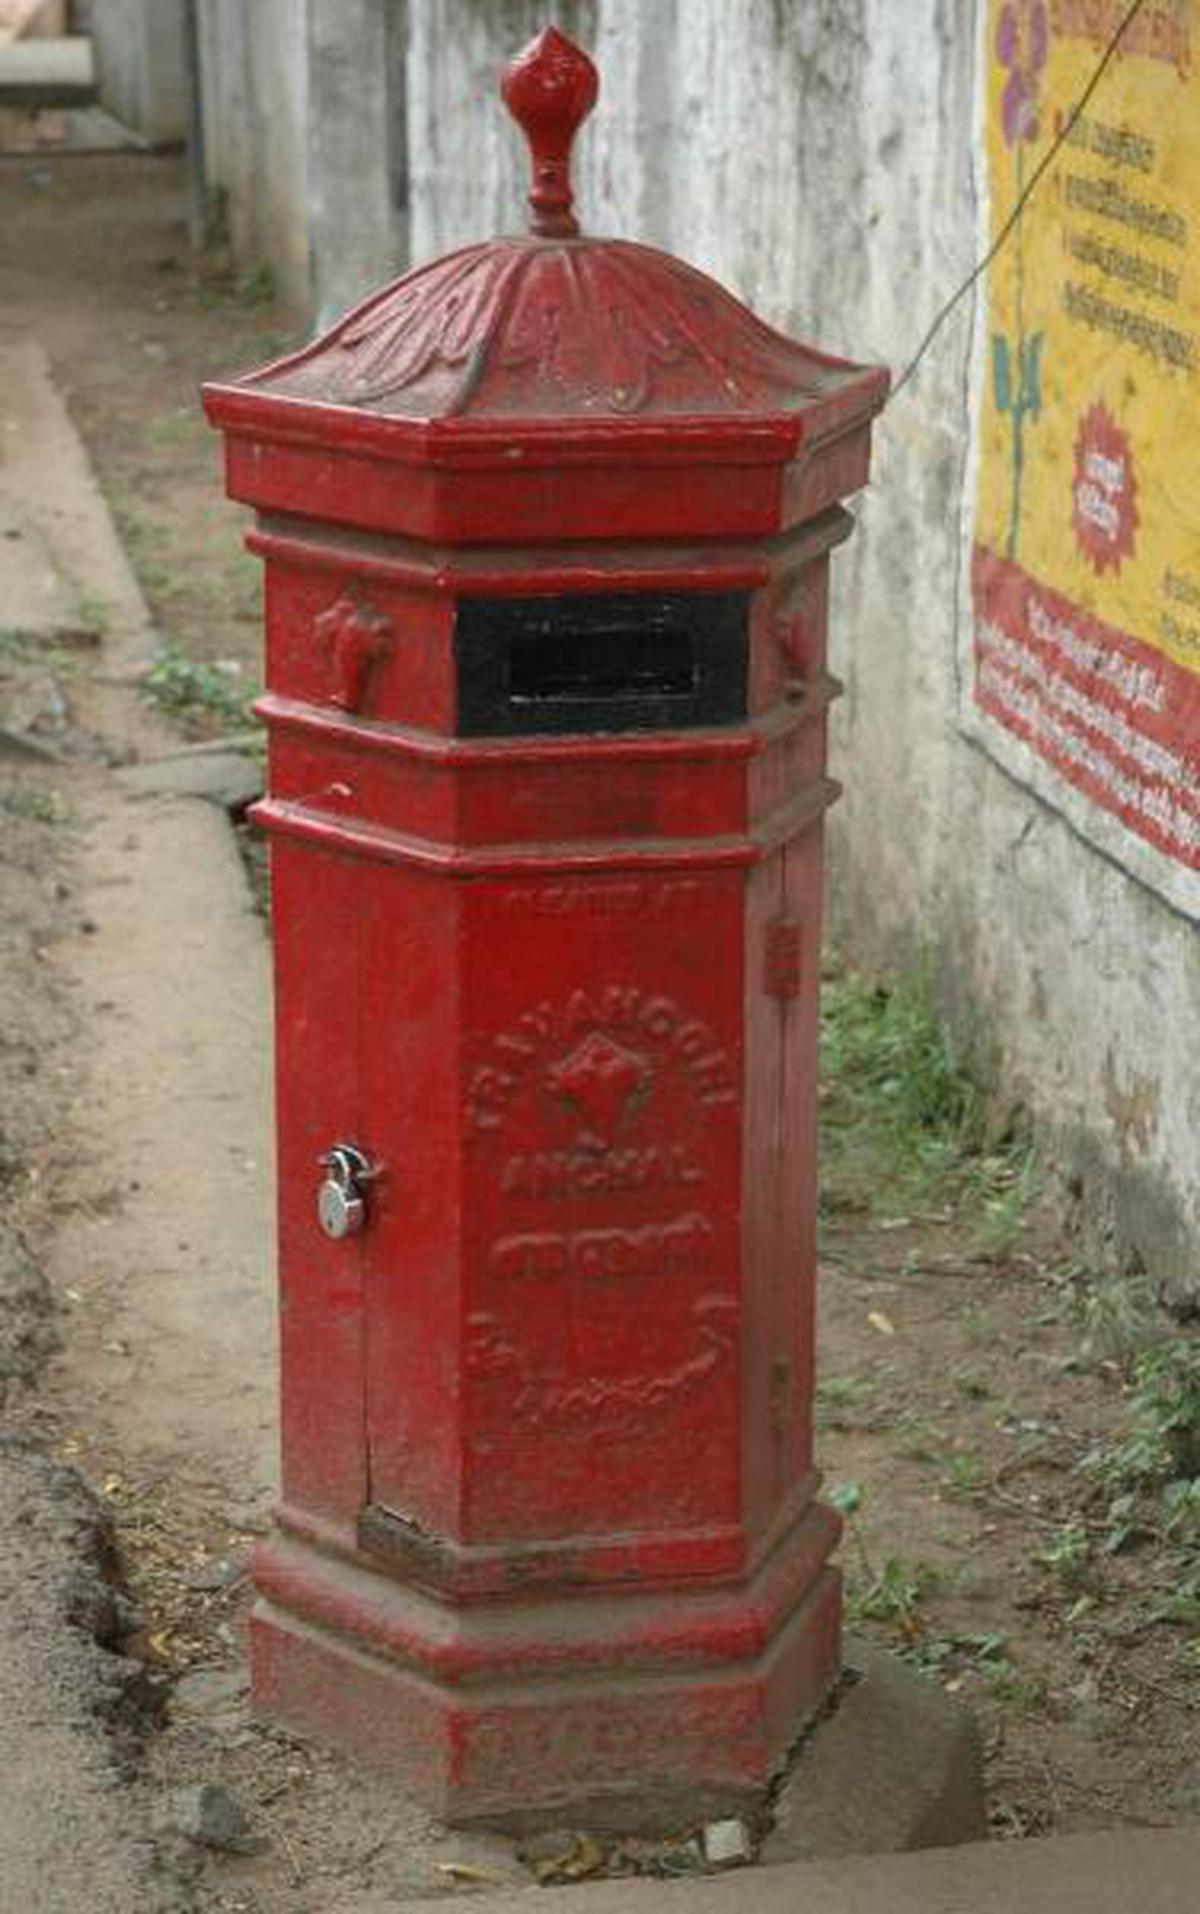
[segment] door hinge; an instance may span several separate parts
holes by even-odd
[[[793,998],[799,994],[801,980],[802,928],[799,922],[789,919],[779,919],[766,925],[764,959],[764,987],[768,994],[782,1000]]]

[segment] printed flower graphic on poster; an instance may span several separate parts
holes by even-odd
[[[995,50],[997,62],[1007,75],[1001,101],[1003,139],[1014,155],[1016,205],[1024,192],[1024,155],[1026,145],[1038,139],[1038,87],[1048,58],[1049,30],[1045,0],[1008,0],[1001,10],[997,26]],[[1015,340],[995,332],[992,337],[993,392],[997,410],[1010,418],[1012,433],[1012,488],[1005,556],[1015,559],[1019,541],[1026,420],[1036,421],[1041,412],[1041,331],[1026,336],[1023,315],[1023,266],[1019,217],[1012,240],[1015,250]]]
[[[1009,74],[1000,105],[1005,143],[1012,149],[1021,142],[1035,140],[1038,132],[1037,89],[1048,55],[1048,26],[1045,0],[1014,0],[1002,8],[997,29],[996,58]]]
[[[1138,523],[1136,478],[1129,439],[1101,402],[1093,404],[1082,417],[1074,447],[1073,507],[1072,522],[1081,549],[1098,574],[1111,567],[1117,573],[1125,559],[1133,554]]]

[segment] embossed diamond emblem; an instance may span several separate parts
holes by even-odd
[[[628,1050],[601,1033],[592,1032],[571,1053],[548,1070],[546,1081],[552,1092],[572,1103],[584,1118],[587,1126],[580,1140],[594,1148],[608,1148],[632,1100],[648,1086],[651,1072],[645,1058]]]

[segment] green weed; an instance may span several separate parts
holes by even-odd
[[[1033,1558],[1035,1562],[1062,1583],[1065,1588],[1075,1591],[1084,1587],[1089,1575],[1092,1554],[1090,1538],[1085,1528],[1077,1522],[1067,1522],[1055,1531]]]
[[[1001,1662],[988,1670],[987,1688],[992,1698],[1007,1705],[1024,1714],[1040,1713],[1046,1706],[1049,1693],[1046,1677],[1037,1672],[1019,1669],[1010,1663]]]
[[[991,1677],[1007,1674],[1010,1668],[1007,1636],[997,1632],[932,1631],[900,1650],[901,1657],[922,1673],[940,1680],[959,1679],[969,1670]]]
[[[897,1418],[894,1425],[891,1446],[895,1454],[907,1460],[923,1463],[932,1463],[938,1455],[945,1439],[943,1433],[924,1417],[913,1411],[906,1411]]]
[[[148,423],[147,436],[151,444],[158,446],[172,446],[187,436],[195,425],[195,408],[178,406],[159,414]]]
[[[58,791],[32,788],[18,788],[0,795],[0,805],[9,815],[54,825],[65,824],[70,814],[66,801]]]
[[[1161,1339],[1161,1320],[1150,1285],[1145,1276],[1100,1275],[1079,1264],[1068,1264],[1063,1279],[1070,1284],[1081,1329],[1082,1351],[1090,1362],[1115,1364],[1126,1376],[1131,1373],[1138,1355]]]
[[[1161,1551],[1161,1582],[1169,1592],[1148,1606],[1147,1619],[1195,1626],[1200,1619],[1200,1334],[1178,1333],[1153,1342],[1134,1357],[1128,1397],[1129,1409],[1126,1432],[1095,1449],[1085,1460],[1086,1469],[1108,1492],[1105,1546],[1110,1553],[1149,1544]]]
[[[897,1555],[889,1555],[878,1568],[872,1560],[860,1523],[855,1519],[863,1508],[864,1494],[861,1484],[848,1480],[830,1489],[829,1499],[846,1520],[848,1537],[857,1555],[858,1567],[847,1572],[846,1615],[854,1626],[872,1622],[884,1625],[902,1643],[912,1646],[924,1637],[923,1604],[944,1585],[941,1573],[922,1560],[911,1564]]]
[[[78,604],[80,617],[86,629],[103,637],[110,630],[111,614],[108,601],[93,591],[85,589],[78,593]]]
[[[1129,1433],[1093,1452],[1088,1466],[1099,1479],[1122,1495],[1155,1490],[1162,1495],[1164,1519],[1169,1533],[1193,1528],[1200,1543],[1200,1524],[1192,1492],[1200,1475],[1200,1336],[1183,1334],[1153,1343],[1134,1358],[1129,1394]]]
[[[243,268],[236,276],[234,286],[235,297],[242,306],[258,306],[270,303],[274,296],[273,278],[269,268],[263,263]]]
[[[963,1310],[960,1319],[965,1338],[973,1347],[994,1348],[998,1327],[994,1312],[979,1303],[971,1303]]]
[[[871,1398],[873,1386],[870,1379],[859,1375],[826,1376],[817,1382],[815,1397],[815,1422],[818,1429],[846,1429],[861,1421],[863,1412]]]
[[[166,712],[187,722],[205,721],[242,729],[255,723],[250,708],[252,696],[231,667],[192,659],[175,647],[167,646],[162,649],[141,681],[142,692]]]
[[[966,1450],[954,1450],[935,1458],[936,1467],[944,1485],[950,1492],[968,1499],[976,1499],[983,1493],[988,1477],[986,1466],[978,1455]]]
[[[939,1588],[941,1581],[939,1572],[924,1562],[909,1564],[894,1554],[887,1558],[879,1570],[870,1570],[860,1583],[852,1583],[847,1602],[848,1613],[854,1622],[873,1621],[889,1625],[906,1637],[913,1637],[920,1629],[918,1612],[923,1602]]]

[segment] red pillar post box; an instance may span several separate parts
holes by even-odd
[[[774,333],[706,276],[648,247],[580,236],[570,207],[568,145],[597,92],[592,63],[551,29],[509,68],[504,95],[534,148],[531,235],[472,247],[405,275],[296,355],[205,393],[210,418],[225,432],[229,492],[258,508],[250,545],[266,562],[268,792],[258,816],[272,836],[282,1307],[282,1503],[256,1568],[252,1683],[262,1710],[397,1768],[446,1817],[504,1819],[560,1810],[640,1824],[753,1799],[835,1677],[840,1650],[835,1516],[817,1499],[812,1443],[816,1031],[826,713],[836,688],[823,665],[828,555],[851,528],[838,500],[862,485],[886,375],[824,356]]]

